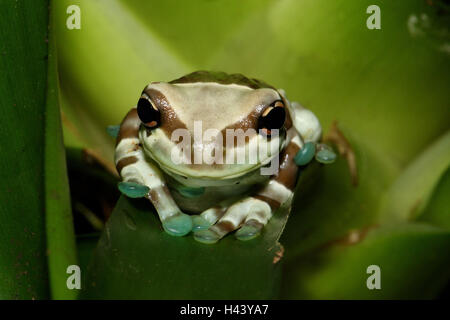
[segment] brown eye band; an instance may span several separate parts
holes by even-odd
[[[281,101],[277,101],[265,109],[261,116],[259,120],[259,129],[266,129],[270,134],[270,130],[278,129],[282,128],[285,122],[286,118],[286,112],[283,104]]]
[[[153,128],[157,127],[160,123],[161,115],[160,116],[160,111],[151,103],[150,99],[144,96],[139,99],[137,106],[137,112],[139,117],[141,121],[144,125],[145,126],[149,128]]]

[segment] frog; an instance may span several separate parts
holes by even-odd
[[[119,184],[119,191],[131,198],[145,197],[150,201],[158,215],[164,231],[170,235],[181,237],[192,232],[195,240],[205,244],[214,244],[232,232],[239,241],[251,240],[259,236],[278,208],[292,200],[299,171],[314,159],[323,163],[332,163],[336,156],[330,147],[321,143],[322,127],[316,115],[298,103],[288,100],[286,92],[262,81],[236,73],[232,74],[208,71],[197,71],[168,82],[151,82],[142,91],[137,103],[125,116],[118,129],[115,151],[115,166],[122,180]],[[269,142],[270,146],[252,161],[231,162],[217,161],[192,161],[192,156],[180,147],[181,133],[191,134],[183,144],[204,151],[212,142],[223,141],[229,132],[250,132],[239,145],[234,138],[215,153],[225,155],[251,152],[255,143]],[[205,141],[193,141],[200,122],[202,132],[213,130],[212,139]],[[266,170],[276,164],[275,170]]]

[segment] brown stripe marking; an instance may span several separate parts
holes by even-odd
[[[247,116],[221,130],[222,135],[225,142],[226,136],[226,129],[230,129],[234,130],[241,129],[245,131],[250,128],[254,128],[257,133],[258,129],[258,125],[259,119],[263,112],[267,109],[268,105],[258,105],[255,109],[250,112]],[[289,112],[286,108],[286,119],[283,127],[287,130],[292,127],[292,120]],[[279,93],[281,99],[282,99],[285,106],[288,104],[286,102]]]
[[[283,152],[280,157],[280,165],[278,173],[275,178],[275,182],[276,181],[282,184],[287,188],[291,190],[295,189],[296,179],[297,181],[298,166],[294,163],[294,158],[300,149],[294,142],[290,142],[286,148]]]
[[[214,210],[214,216],[216,220],[220,219],[222,217],[226,210],[226,208],[222,207],[218,207],[220,206],[216,207],[210,208]]]
[[[249,129],[251,128],[255,130],[255,133],[257,133],[258,127],[258,121],[260,116],[262,112],[265,108],[267,106],[263,105],[258,105],[255,109],[250,112],[247,116],[221,130],[222,135],[224,140],[223,140],[225,143],[226,136],[226,132],[229,128],[230,129],[234,131],[238,129],[242,129],[244,132]]]
[[[219,235],[223,235],[233,231],[237,229],[237,225],[236,227],[232,222],[228,221],[220,221],[215,225],[211,228],[216,229],[213,231],[216,231]]]
[[[277,201],[273,199],[266,197],[268,196],[260,195],[259,194],[254,196],[253,197],[253,198],[258,199],[265,202],[270,206],[272,211],[274,211],[279,208],[281,204]]]
[[[160,128],[170,137],[173,131],[180,128],[187,129],[186,125],[181,121],[169,102],[165,95],[159,91],[155,89],[150,88],[146,88],[144,91],[150,98],[155,105],[161,113],[161,123]]]
[[[127,166],[137,162],[138,160],[139,159],[134,156],[131,156],[123,158],[121,160],[120,159],[116,165],[116,168],[119,174],[121,174],[122,169]]]
[[[148,198],[152,203],[156,208],[157,206],[158,204],[161,198],[162,199],[164,197],[171,197],[170,191],[166,185],[162,185],[164,186],[154,188],[149,190]],[[159,210],[158,209],[158,208],[155,209]]]
[[[149,191],[148,198],[155,206],[159,201],[160,199],[160,194],[156,189],[152,189]]]
[[[122,139],[129,138],[138,138],[138,135],[141,122],[138,116],[136,107],[130,110],[122,121],[119,132],[116,142],[116,146],[119,144]]]

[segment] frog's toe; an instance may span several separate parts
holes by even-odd
[[[313,159],[316,152],[316,148],[314,142],[308,142],[304,144],[304,145],[298,152],[294,158],[294,162],[299,166],[303,166],[307,164]]]
[[[209,228],[212,224],[200,215],[194,215],[193,217],[192,215],[192,220],[193,226],[192,230],[195,232],[196,231],[205,230]]]
[[[253,239],[260,235],[262,229],[264,225],[261,223],[253,219],[248,221],[237,231],[236,230],[235,237],[239,240],[240,240],[244,241]]]
[[[186,214],[181,213],[176,215],[175,215],[168,218],[162,223],[163,225],[164,230],[169,234],[173,236],[183,236],[189,233],[192,229],[192,220],[190,216]]]
[[[133,198],[139,198],[144,197],[148,194],[149,190],[148,186],[143,185],[133,182],[120,182],[119,184],[118,182],[118,187],[119,191],[128,197]]]
[[[221,238],[220,235],[215,232],[215,231],[209,229],[207,230],[201,230],[194,233],[194,239],[199,242],[206,244],[213,244],[217,242]]]

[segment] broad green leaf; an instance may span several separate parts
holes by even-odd
[[[270,10],[270,5],[275,2],[271,0],[230,0],[212,1],[198,0],[182,1],[176,0],[154,1],[130,0],[120,0],[123,4],[132,11],[136,18],[144,24],[146,28],[152,31],[172,52],[176,53],[193,66],[204,68],[205,62],[223,50],[223,46],[241,32],[242,27],[252,18],[262,11]],[[248,47],[252,43],[242,43],[243,46]]]
[[[47,45],[48,1],[26,0],[28,1],[0,1],[0,116],[2,123],[0,130],[0,290],[0,299],[45,299],[49,296],[46,254],[46,242],[44,212],[45,199],[44,182],[44,147],[45,103],[47,71]]]
[[[281,240],[286,249],[286,258],[289,259],[305,253],[334,239],[343,236],[353,229],[360,229],[377,222],[379,200],[380,196],[393,181],[396,170],[387,166],[383,159],[375,152],[367,147],[353,130],[345,128],[344,132],[355,150],[359,180],[358,186],[352,186],[346,161],[340,156],[333,165],[322,166],[319,170],[318,176],[307,185],[299,187],[298,194],[292,208],[292,213],[286,227]]]
[[[89,270],[86,293],[82,298],[109,299],[263,299],[274,298],[278,290],[280,271],[280,265],[272,263],[276,253],[280,249],[275,239],[280,230],[278,219],[274,219],[265,231],[264,237],[255,241],[241,242],[232,236],[222,239],[217,245],[207,245],[196,242],[191,235],[181,238],[172,237],[164,232],[158,218],[147,201],[137,201],[122,197],[107,224]]]
[[[339,241],[332,243],[324,250],[314,252],[298,259],[297,263],[291,263],[284,268],[284,274],[292,274],[288,281],[284,281],[283,296],[288,298],[329,299],[429,299],[435,297],[450,280],[450,257],[448,250],[450,243],[450,233],[441,229],[421,224],[405,224],[394,227],[386,227],[369,231],[365,230],[355,231]],[[380,269],[381,290],[369,290],[367,286],[367,279],[372,275],[367,273],[367,268],[372,265],[377,265]]]
[[[387,191],[382,201],[380,219],[384,221],[389,221],[396,222],[400,221],[411,220],[417,217],[426,205],[431,192],[441,176],[450,165],[450,131],[443,136],[429,147],[406,168],[392,186]],[[450,208],[446,208],[449,214]]]
[[[47,249],[50,287],[52,299],[74,299],[77,295],[76,291],[68,289],[66,283],[68,275],[66,271],[68,266],[77,264],[74,229],[73,224],[66,164],[65,151],[63,140],[59,104],[59,91],[56,48],[54,29],[53,11],[51,11],[48,64],[47,97],[45,119],[45,215],[47,238]]]
[[[79,259],[80,267],[81,270],[87,270],[90,261],[92,257],[93,252],[97,245],[101,234],[93,233],[91,234],[86,234],[77,236],[77,247]]]
[[[273,216],[260,237],[248,242],[236,240],[231,234],[214,245],[206,245],[195,241],[191,235],[180,238],[171,236],[164,232],[158,217],[152,210],[149,201],[144,199],[136,200],[121,197],[103,233],[90,266],[86,289],[82,297],[108,299],[263,299],[276,298],[279,291],[281,263],[284,250],[278,241],[286,222],[289,212],[288,206],[282,206]],[[311,179],[317,170],[315,165],[307,168],[301,175],[298,185]]]
[[[77,236],[77,249],[79,261],[79,264],[81,272],[81,288],[83,289],[87,287],[87,282],[86,271],[88,270],[88,266],[92,258],[100,237],[100,235],[96,233],[90,234],[85,234]],[[79,297],[83,291],[78,291]]]
[[[446,156],[449,150],[447,134],[422,153],[392,184],[392,178],[382,168],[381,162],[374,162],[376,155],[365,152],[365,147],[346,132],[355,148],[360,182],[358,187],[352,187],[342,158],[333,166],[324,167],[320,178],[312,186],[302,190],[293,206],[292,215],[281,240],[285,245],[287,259],[284,283],[300,283],[293,280],[311,276],[310,270],[302,267],[303,263],[313,263],[318,273],[334,265],[343,259],[339,254],[327,256],[327,259],[316,261],[314,256],[335,239],[350,237],[363,238],[367,232],[380,226],[387,227],[402,221],[399,217],[409,211],[416,198],[432,192],[437,179],[449,162]],[[428,215],[420,220],[428,221],[444,227],[450,208],[445,202],[442,187],[438,187],[438,194],[434,197]],[[310,295],[319,294],[314,298],[358,298],[358,294],[351,288],[345,287],[341,290],[331,286],[328,293],[311,290],[306,293],[301,293],[303,286],[293,287],[287,291],[297,297],[306,298]],[[387,293],[383,293],[381,297],[395,297],[396,292],[403,295],[400,291],[404,289],[401,283]],[[418,269],[422,267],[423,278],[431,277],[433,271],[426,269],[425,264],[417,266]],[[445,256],[449,249],[444,243],[437,252]],[[351,269],[356,260],[351,260],[341,268]],[[383,263],[391,263],[390,259],[396,259],[387,253]],[[389,206],[379,203],[382,198],[390,199]],[[410,294],[425,298],[417,292]],[[362,251],[356,251],[355,256],[360,255]],[[363,261],[369,257],[360,256]],[[339,277],[335,273],[329,277]],[[408,271],[400,271],[406,275]],[[431,291],[436,294],[438,290]]]

